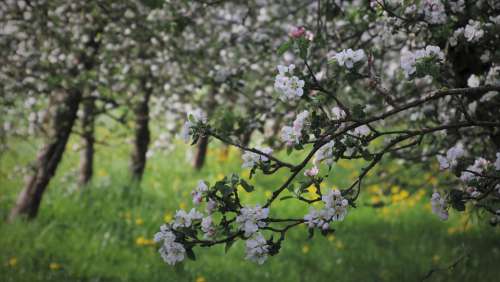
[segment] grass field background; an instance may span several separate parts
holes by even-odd
[[[212,143],[206,166],[199,172],[192,170],[186,157],[188,147],[176,144],[176,149],[167,154],[156,154],[149,159],[144,179],[140,186],[131,185],[127,174],[129,145],[99,146],[96,153],[94,181],[84,189],[76,187],[78,154],[72,150],[75,140],[70,143],[62,164],[44,197],[38,218],[30,223],[19,221],[9,224],[5,223],[5,219],[23,183],[23,171],[36,154],[36,146],[31,142],[20,140],[9,140],[12,149],[0,156],[0,281],[272,281],[421,281],[431,269],[437,269],[427,281],[499,281],[500,235],[498,228],[492,228],[474,214],[451,214],[449,222],[440,222],[430,211],[429,200],[433,185],[438,185],[434,176],[412,171],[409,176],[418,180],[429,179],[428,184],[416,189],[374,183],[365,185],[358,209],[350,209],[345,222],[335,224],[336,234],[325,237],[318,234],[308,241],[306,228],[302,226],[289,232],[281,252],[260,266],[244,260],[244,243],[240,241],[225,255],[223,246],[195,250],[198,259],[171,268],[162,261],[151,239],[162,223],[171,219],[176,209],[192,207],[190,193],[200,178],[211,183],[233,172],[241,172],[240,152],[233,150],[228,151]],[[270,192],[282,183],[287,174],[283,172],[277,175],[254,178],[256,192],[242,196],[246,203],[263,202]],[[341,163],[335,167],[323,189],[335,186],[344,187],[359,171],[359,164]],[[302,216],[308,208],[301,202],[289,200],[278,202],[271,212],[273,216]],[[381,202],[388,204],[377,208],[371,206]],[[248,177],[248,170],[241,174]],[[454,268],[447,268],[457,262]]]

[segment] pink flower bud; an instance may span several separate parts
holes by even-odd
[[[304,27],[293,27],[289,34],[291,38],[298,38],[303,36],[306,32],[306,31]]]
[[[304,174],[306,176],[311,177],[315,176],[319,173],[319,169],[315,166],[310,169],[305,171]]]

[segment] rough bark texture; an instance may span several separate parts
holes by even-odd
[[[149,102],[151,94],[151,90],[146,89],[145,93],[140,102],[136,106],[134,110],[136,122],[135,120],[135,136],[130,169],[133,179],[137,180],[141,180],[143,175],[146,164],[146,155],[150,141],[149,118]]]
[[[88,98],[83,103],[82,130],[83,148],[81,152],[80,160],[80,164],[79,185],[86,185],[91,179],[93,175],[94,144],[95,140],[94,136],[95,104],[94,99]]]
[[[68,140],[77,116],[78,107],[82,98],[81,91],[76,90],[65,92],[60,94],[58,107],[51,121],[51,126],[50,137],[48,141],[39,152],[33,170],[33,174],[29,177],[25,186],[19,195],[16,203],[9,216],[9,221],[21,215],[25,215],[30,219],[36,217],[42,198],[44,192],[48,185],[50,180],[54,175],[62,157]]]
[[[205,161],[208,148],[208,136],[204,136],[199,139],[199,140],[197,144],[197,147],[195,156],[193,162],[193,166],[196,170],[200,170],[203,166]]]

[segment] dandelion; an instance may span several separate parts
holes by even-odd
[[[18,261],[19,260],[15,257],[12,257],[8,260],[7,265],[10,267],[15,267],[17,265]]]
[[[305,244],[306,245],[303,245],[302,249],[302,253],[307,254],[310,250],[310,249],[309,245]]]
[[[61,265],[60,264],[55,262],[51,262],[49,265],[49,269],[55,271],[61,269]]]

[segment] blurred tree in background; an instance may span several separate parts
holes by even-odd
[[[2,153],[10,150],[8,140],[15,138],[34,138],[44,141],[26,172],[26,183],[9,215],[10,222],[21,216],[36,218],[44,194],[62,159],[70,136],[81,137],[78,184],[83,187],[90,183],[94,173],[95,146],[108,145],[109,140],[97,140],[96,130],[109,130],[130,146],[129,169],[130,182],[138,186],[144,175],[149,157],[175,148],[175,135],[197,147],[191,161],[195,170],[203,169],[211,141],[218,140],[227,148],[233,146],[242,151],[243,168],[250,169],[249,176],[233,173],[213,183],[201,180],[192,192],[194,205],[205,204],[205,211],[180,209],[154,238],[161,243],[160,252],[167,263],[174,264],[188,258],[195,259],[194,248],[225,244],[227,249],[237,240],[246,241],[246,258],[261,264],[271,255],[279,253],[288,231],[298,226],[307,226],[311,238],[316,231],[328,236],[356,205],[367,178],[383,162],[397,161],[401,169],[397,173],[377,172],[377,180],[401,184],[410,190],[412,177],[404,173],[416,167],[437,177],[440,167],[443,185],[430,196],[433,211],[445,221],[451,208],[462,213],[467,209],[486,215],[493,226],[500,222],[500,50],[500,4],[493,0],[475,2],[462,0],[370,1],[317,0],[311,1],[168,1],[136,0],[114,1],[7,0],[0,4],[0,102]],[[263,178],[286,172],[287,178],[260,204],[247,205],[238,193],[258,189],[252,177]],[[324,184],[340,161],[362,162],[362,167],[354,181],[337,189],[325,189]],[[287,200],[310,206],[309,212],[299,217],[283,217],[272,209],[277,201]],[[305,197],[310,188],[314,197]]]

